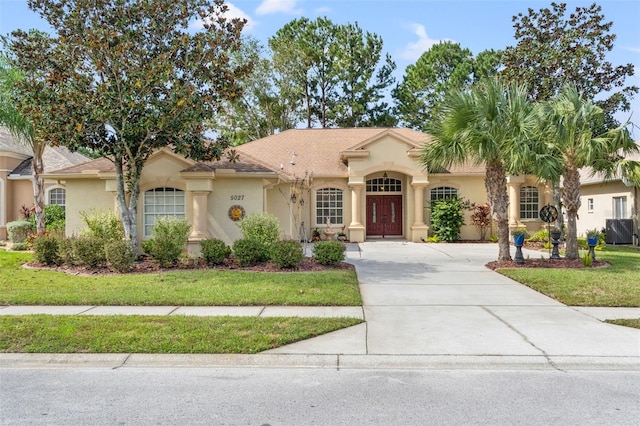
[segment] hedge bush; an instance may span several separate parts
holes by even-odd
[[[7,230],[9,241],[15,244],[18,243],[25,243],[30,235],[34,229],[28,221],[21,220],[19,221],[14,221],[7,223]]]
[[[208,265],[219,265],[223,263],[226,258],[230,256],[231,252],[231,248],[227,245],[222,240],[216,239],[209,239],[201,241],[201,252],[203,257]]]
[[[87,235],[102,239],[105,241],[122,240],[125,236],[124,229],[120,218],[114,211],[98,210],[92,210],[88,213],[81,210],[80,214],[85,224],[85,228],[82,233],[82,235]]]
[[[105,239],[89,235],[84,235],[72,240],[72,254],[75,264],[93,268],[101,266],[105,266],[107,261],[105,251]]]
[[[25,251],[29,249],[29,247],[27,243],[21,242],[19,243],[13,243],[11,249],[11,250],[16,251]]]
[[[313,257],[318,263],[328,266],[334,266],[344,261],[345,256],[344,253],[346,248],[344,244],[338,241],[321,241],[314,244]]]
[[[278,219],[275,215],[264,212],[259,213],[252,213],[245,217],[238,225],[242,232],[243,239],[251,239],[257,241],[265,247],[268,252],[271,248],[278,240],[281,232]]]
[[[37,262],[47,265],[57,265],[61,263],[61,259],[58,253],[59,244],[60,238],[53,235],[46,234],[44,235],[38,236],[34,239],[33,243],[34,257]]]
[[[185,219],[179,219],[175,217],[163,217],[156,222],[152,229],[152,237],[143,244],[143,249],[154,259],[159,262],[161,267],[168,267],[177,263],[187,243],[191,227]]]
[[[78,264],[77,260],[74,253],[74,244],[77,237],[73,236],[74,237],[64,238],[59,240],[58,245],[58,255],[62,264],[70,265],[74,265]]]
[[[276,242],[273,246],[271,252],[271,260],[281,269],[298,269],[301,262],[304,256],[302,245],[298,241],[292,240],[282,240]]]
[[[233,247],[233,251],[239,266],[244,267],[251,266],[269,260],[269,254],[263,244],[256,240],[252,239],[243,238],[234,242]]]
[[[132,245],[128,242],[124,240],[114,240],[106,243],[104,249],[107,262],[111,268],[120,273],[125,273],[130,272],[133,268],[136,257],[136,254]]]

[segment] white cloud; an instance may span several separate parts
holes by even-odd
[[[297,0],[263,0],[256,10],[257,15],[264,15],[268,14],[277,13],[293,14],[297,15],[302,13],[302,9],[296,9],[296,4]]]
[[[326,14],[332,11],[333,10],[329,7],[319,7],[314,10],[315,14],[319,14],[318,15],[322,14]]]
[[[630,51],[636,53],[640,53],[640,47],[623,47],[624,50]]]
[[[428,50],[434,45],[444,41],[453,41],[449,39],[438,40],[429,38],[424,25],[413,23],[405,25],[412,30],[414,34],[418,36],[418,41],[408,43],[404,49],[398,54],[398,57],[409,60],[417,60],[424,52]]]
[[[236,18],[243,19],[247,19],[245,25],[243,29],[243,33],[250,32],[255,27],[256,23],[252,18],[243,11],[233,4],[228,2],[226,4],[228,9],[225,15],[228,19],[232,19]],[[201,29],[204,27],[204,23],[207,22],[208,18],[203,19],[205,20],[196,20],[190,27],[196,29]]]

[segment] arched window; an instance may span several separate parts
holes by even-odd
[[[162,217],[170,216],[182,219],[185,217],[185,192],[179,189],[167,187],[150,189],[144,193],[143,206],[143,220],[144,236],[147,237],[151,236],[152,228],[156,221]]]
[[[402,192],[402,181],[398,179],[383,177],[370,179],[366,181],[366,192]]]
[[[443,187],[438,187],[431,189],[430,194],[430,199],[432,202],[435,201],[460,196],[457,188],[442,186]]]
[[[51,205],[55,205],[66,206],[66,190],[63,188],[54,188],[48,191],[48,196],[47,203]]]
[[[539,215],[539,191],[537,187],[531,186],[524,186],[520,188],[520,219],[538,219]]]
[[[332,225],[342,225],[344,222],[344,216],[343,212],[344,202],[343,190],[335,188],[321,188],[316,191],[316,225],[325,225],[328,219]]]

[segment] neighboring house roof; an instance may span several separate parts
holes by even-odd
[[[47,146],[43,153],[44,172],[48,172],[73,165],[87,162],[91,159],[79,153],[74,153],[70,151],[65,147],[53,147]],[[5,127],[0,127],[0,151],[6,151],[29,156],[10,172],[10,176],[31,176],[31,160],[33,156],[29,147],[16,141]]]
[[[582,185],[598,184],[609,181],[614,181],[623,180],[620,175],[615,176],[607,180],[604,173],[599,172],[597,173],[593,173],[592,169],[587,167],[588,168],[582,168],[579,170],[580,176],[580,181]],[[638,152],[631,154],[626,157],[628,160],[632,160],[640,162],[640,141],[635,141],[638,146]]]
[[[11,152],[26,155],[32,155],[28,147],[22,144],[16,142],[6,127],[0,127],[0,151]]]

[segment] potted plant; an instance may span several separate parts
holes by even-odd
[[[588,244],[590,247],[594,247],[597,245],[600,235],[600,231],[594,228],[586,231],[587,240]]]
[[[524,240],[527,233],[526,228],[516,228],[516,229],[512,231],[513,241],[514,239],[514,244],[517,246],[521,246],[524,244]]]

